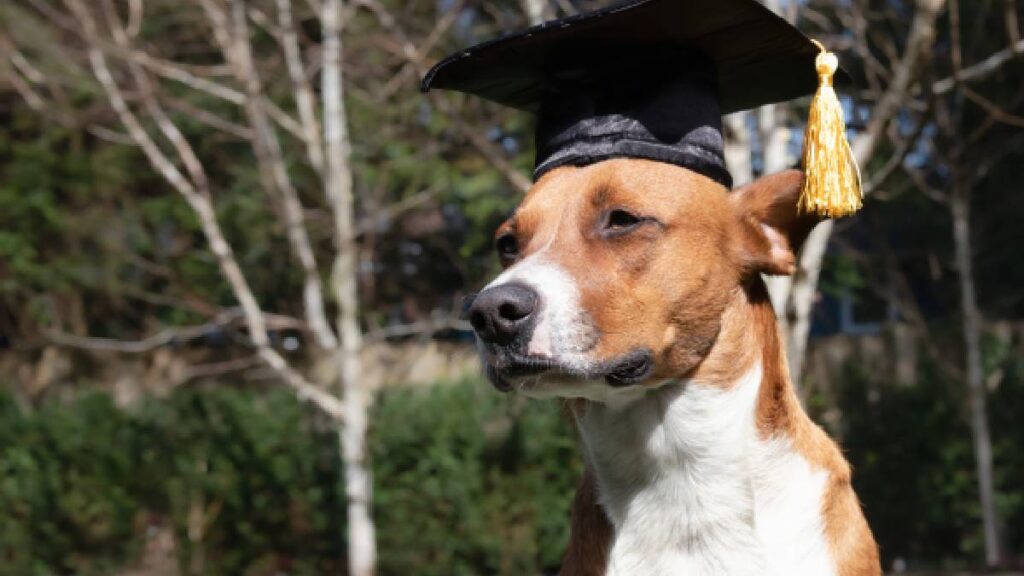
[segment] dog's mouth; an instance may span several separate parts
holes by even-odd
[[[642,348],[613,359],[582,368],[565,365],[552,358],[506,353],[486,364],[487,377],[496,388],[505,392],[513,390],[517,382],[529,379],[540,380],[548,376],[564,380],[594,381],[603,379],[609,386],[619,388],[632,386],[640,384],[650,376],[654,367],[653,354],[648,350]]]

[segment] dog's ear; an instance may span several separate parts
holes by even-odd
[[[790,275],[796,270],[796,256],[811,230],[821,219],[815,215],[799,214],[797,206],[804,175],[799,170],[788,170],[763,177],[730,193],[730,198],[740,222],[740,232],[737,246],[744,269],[750,272],[759,272],[775,275]]]

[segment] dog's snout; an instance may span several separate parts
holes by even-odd
[[[538,296],[535,291],[521,284],[504,284],[486,290],[477,295],[469,310],[469,320],[480,339],[489,344],[509,344],[530,324],[530,320],[537,306]]]

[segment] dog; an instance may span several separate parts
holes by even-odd
[[[570,539],[561,570],[563,576],[758,575],[864,576],[881,574],[877,547],[851,485],[851,470],[836,444],[804,413],[792,386],[773,310],[761,275],[793,274],[798,250],[818,218],[799,214],[796,207],[803,177],[797,170],[766,176],[734,191],[687,168],[644,159],[616,158],[581,167],[563,166],[543,175],[494,237],[504,271],[478,294],[468,311],[488,377],[497,388],[536,398],[564,398],[581,439],[586,469],[573,503]]]

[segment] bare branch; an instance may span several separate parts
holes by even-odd
[[[1024,47],[1019,44],[1021,39],[1018,21],[1018,13],[1015,0],[1004,0],[1004,20],[1006,23],[1007,35],[1011,45],[1017,48],[1017,52],[1024,51]]]
[[[40,113],[66,127],[80,127],[79,121],[68,112],[63,102],[63,94],[59,87],[51,84],[50,79],[23,54],[6,34],[0,32],[0,52],[10,54],[10,64],[0,59],[0,77],[5,77],[31,109]],[[134,146],[135,142],[128,136],[105,127],[93,124],[84,127],[86,131],[99,138],[116,144]],[[52,96],[49,98],[35,86],[47,88]]]
[[[172,383],[172,387],[179,386],[200,378],[208,378],[247,370],[256,366],[262,361],[258,356],[250,356],[231,360],[188,366]]]
[[[200,123],[245,141],[251,140],[254,136],[252,129],[224,118],[210,111],[197,107],[186,100],[173,97],[167,95],[164,99],[169,107],[188,115]]]
[[[897,148],[883,167],[874,173],[871,180],[865,183],[863,187],[865,194],[869,194],[880,187],[903,163],[908,155],[914,148],[917,145],[927,123],[927,115],[922,115],[916,124],[911,134],[902,140]]]
[[[992,118],[1001,123],[1017,127],[1024,127],[1024,117],[1012,114],[1004,110],[994,103],[971,89],[964,86],[963,89],[964,95],[970,100],[982,108],[991,115]]]
[[[892,80],[873,109],[867,128],[854,139],[852,146],[855,158],[860,165],[866,165],[887,127],[902,107],[919,74],[922,62],[929,56],[935,34],[936,21],[945,4],[945,0],[915,0],[916,8],[903,52],[891,74]],[[786,298],[787,346],[791,373],[795,381],[799,381],[803,367],[819,275],[830,236],[834,227],[834,222],[830,220],[821,223],[810,234],[798,259],[798,269],[794,276]]]
[[[446,317],[439,319],[430,319],[423,321],[393,326],[389,326],[370,331],[367,335],[367,339],[373,342],[383,341],[388,339],[412,336],[429,336],[445,330],[456,330],[470,333],[473,329],[469,322],[453,317]]]
[[[247,6],[247,14],[249,19],[279,43],[282,43],[282,32],[278,26],[264,11],[257,7],[251,6]]]
[[[88,132],[99,138],[115,144],[132,146],[136,146],[135,141],[131,139],[131,137],[123,133],[98,125],[93,125],[86,128]]]
[[[303,129],[300,123],[293,118],[293,117],[278,106],[267,99],[263,98],[260,103],[265,110],[268,116],[276,122],[280,127],[293,136],[301,141],[303,140]]]
[[[148,76],[135,60],[129,60],[129,69],[138,88],[145,107],[167,140],[171,143],[189,174],[193,183],[203,195],[209,195],[209,183],[204,167],[185,137],[174,123],[170,119],[156,99]],[[118,46],[127,53],[131,53],[128,37],[110,0],[102,0],[102,4],[110,30]]]
[[[95,75],[102,86],[114,111],[133,139],[140,147],[155,170],[176,190],[183,196],[198,218],[205,236],[224,276],[241,306],[251,339],[261,359],[276,372],[281,379],[294,389],[299,398],[311,400],[323,411],[337,421],[342,417],[342,407],[340,401],[309,383],[290,367],[282,356],[270,346],[266,319],[253,294],[216,219],[216,214],[209,196],[196,189],[191,181],[185,178],[152,139],[128,105],[108,66],[106,58],[98,40],[96,22],[81,0],[63,0],[83,27],[89,61]]]
[[[460,135],[461,135],[474,145],[479,152],[498,170],[515,189],[524,194],[529,191],[532,186],[532,181],[511,163],[500,149],[487,139],[485,135],[478,130],[462,121],[446,102],[440,98],[434,97],[433,101],[436,109],[440,110],[447,115]]]
[[[958,77],[962,69],[962,47],[960,31],[960,15],[959,0],[948,0],[949,6],[949,17],[948,15],[950,38],[950,58],[954,73],[954,77]]]
[[[971,186],[983,180],[990,174],[991,170],[1009,154],[1018,151],[1024,142],[1024,133],[1018,133],[1013,137],[1002,143],[998,150],[986,153],[983,161],[976,165],[970,176]]]
[[[572,16],[578,14],[578,10],[572,3],[570,0],[554,0],[560,9],[562,13],[566,16]]]
[[[337,340],[331,329],[326,315],[318,267],[303,217],[304,209],[288,173],[280,142],[260,103],[264,100],[262,84],[253,60],[244,0],[234,0],[230,19],[231,31],[223,30],[216,34],[218,41],[230,42],[222,49],[237,78],[245,88],[246,98],[245,109],[254,133],[253,146],[259,165],[264,187],[269,193],[279,196],[283,210],[287,236],[292,250],[299,262],[304,274],[303,298],[307,320],[319,346],[326,350],[337,348]],[[207,10],[213,26],[228,25],[226,15],[215,13],[212,7]]]
[[[305,380],[301,375],[288,365],[287,361],[272,348],[266,347],[258,349],[259,356],[269,366],[291,387],[300,401],[307,401],[311,402],[337,423],[344,423],[346,416],[345,405],[342,401]]]
[[[852,146],[857,162],[863,166],[868,161],[887,125],[895,116],[910,90],[917,76],[921,62],[929,53],[935,34],[935,26],[937,18],[944,6],[946,0],[917,0],[915,13],[902,56],[891,75],[892,79],[885,92],[873,108],[870,120],[865,130],[855,138]]]
[[[128,58],[135,58],[141,64],[163,78],[175,81],[207,94],[240,106],[244,105],[246,98],[244,93],[225,85],[194,74],[178,64],[155,58],[141,51],[136,51]],[[280,126],[293,135],[301,140],[303,136],[303,130],[300,124],[287,113],[268,100],[262,98],[261,103],[267,114]]]
[[[4,61],[0,63],[0,77],[6,78],[30,108],[38,112],[44,111],[46,107],[44,100],[21,75],[18,69]]]
[[[204,337],[220,329],[226,329],[245,319],[242,309],[235,308],[221,312],[212,320],[201,325],[168,328],[140,340],[128,340],[94,337],[85,337],[69,334],[54,330],[47,331],[46,336],[53,343],[61,346],[97,352],[111,352],[127,354],[144,354],[165,346],[176,344],[184,344]],[[305,325],[301,322],[289,317],[274,315],[267,315],[267,324],[269,328],[278,330],[291,329],[304,329]]]
[[[52,7],[50,3],[43,0],[25,0],[32,8],[46,19],[61,28],[71,31],[76,29],[76,23],[74,19],[69,17]]]
[[[869,23],[865,13],[866,9],[863,0],[857,0],[857,9],[848,11],[838,11],[839,18],[845,29],[854,31],[857,41],[852,44],[857,53],[865,61],[865,70],[869,88],[880,92],[881,79],[888,77],[888,71],[876,57],[870,48],[868,37]]]
[[[246,87],[238,103],[243,105],[252,128],[252,142],[265,190],[274,197],[279,197],[284,210],[287,235],[292,249],[299,261],[304,273],[304,302],[307,318],[318,345],[325,349],[336,347],[336,339],[327,322],[318,269],[303,218],[303,208],[288,174],[279,140],[267,117],[269,111],[252,58],[245,5],[237,2],[231,19],[213,2],[204,0],[202,4],[213,31],[214,36],[235,76]]]
[[[312,90],[302,62],[297,33],[294,25],[291,4],[291,0],[277,0],[278,20],[281,31],[281,42],[289,75],[292,83],[302,128],[303,138],[311,166],[322,178],[324,168],[323,145],[321,139],[321,128],[315,112],[315,102]]]
[[[144,8],[143,0],[129,0],[129,16],[126,28],[126,32],[129,38],[136,38],[141,30],[143,18]]]
[[[129,56],[155,73],[165,78],[179,82],[196,90],[240,106],[244,103],[245,97],[243,93],[230,87],[224,85],[196,75],[174,63],[152,57],[141,51],[137,51]]]
[[[949,199],[947,194],[943,191],[936,188],[930,184],[920,170],[904,165],[901,167],[916,187],[924,196],[941,205],[948,205]]]
[[[1018,57],[1024,50],[1024,40],[1018,40],[1015,44],[991,55],[978,63],[962,68],[958,73],[933,83],[931,89],[936,94],[943,94],[953,89],[959,81],[959,83],[975,82],[987,78],[996,72],[1004,65]]]
[[[491,142],[479,131],[467,125],[460,119],[459,114],[448,105],[446,100],[430,93],[428,96],[435,109],[449,118],[457,132],[476,147],[479,152],[521,193],[526,193],[532,186],[531,180],[511,164],[500,149]],[[421,77],[426,71],[426,67],[420,59],[419,53],[395,19],[381,3],[375,0],[359,0],[360,4],[365,6],[373,12],[382,26],[395,34],[401,44],[400,55],[406,59]]]
[[[93,337],[83,337],[56,331],[46,331],[46,336],[52,343],[61,346],[98,352],[112,352],[128,354],[142,354],[176,342],[185,342],[197,339],[207,334],[218,324],[213,323],[200,326],[170,329],[165,330],[141,340],[135,341],[128,341],[116,339]]]
[[[371,230],[375,222],[381,222],[396,218],[403,213],[416,208],[428,202],[434,198],[440,190],[440,186],[433,186],[427,189],[401,200],[382,209],[374,214],[373,221],[364,221],[356,230],[357,235],[365,234]]]
[[[389,98],[400,89],[403,84],[408,81],[410,76],[418,75],[424,68],[424,59],[433,49],[457,20],[465,0],[460,0],[454,5],[442,16],[426,39],[420,43],[418,48],[406,41],[402,48],[402,55],[407,61],[405,65],[384,87],[380,92],[381,100]],[[368,4],[374,12],[384,10],[379,3]],[[385,21],[394,22],[390,15],[385,13]],[[414,82],[419,80],[413,77]]]
[[[45,75],[41,72],[17,49],[5,41],[5,49],[10,50],[10,57],[12,63],[18,71],[30,81],[35,84],[45,84]]]

